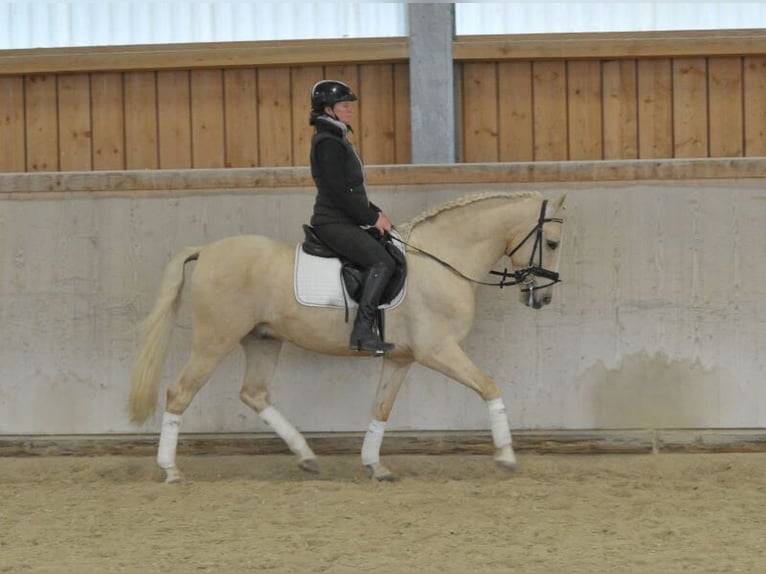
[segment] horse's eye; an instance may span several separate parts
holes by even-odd
[[[551,250],[553,250],[557,249],[559,245],[558,241],[551,240],[547,240],[546,243],[547,247]]]

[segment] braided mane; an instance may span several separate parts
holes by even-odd
[[[481,201],[497,198],[507,198],[513,200],[521,199],[531,197],[540,197],[539,192],[533,191],[518,191],[514,192],[500,191],[491,191],[489,192],[480,192],[463,196],[436,206],[425,211],[408,222],[400,226],[400,230],[405,236],[409,235],[414,227],[421,223],[429,220],[446,211],[465,206]]]

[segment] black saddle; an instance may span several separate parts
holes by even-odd
[[[316,234],[310,225],[304,224],[303,227],[305,238],[302,244],[302,250],[309,255],[328,258],[337,258],[341,260],[341,272],[343,281],[350,298],[356,302],[360,299],[364,285],[365,269],[341,257],[322,241]],[[394,243],[388,234],[381,238],[377,229],[371,227],[368,231],[375,239],[380,241],[396,263],[396,269],[386,288],[380,301],[381,305],[389,304],[397,296],[404,286],[407,270],[406,259],[404,254]]]

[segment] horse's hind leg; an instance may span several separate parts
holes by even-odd
[[[166,483],[181,482],[184,477],[176,465],[175,457],[181,421],[181,416],[201,387],[206,383],[213,371],[233,347],[226,348],[211,346],[195,345],[192,354],[178,378],[167,390],[165,411],[163,415],[157,458],[158,465],[166,471]],[[204,352],[199,351],[198,348],[203,348]]]
[[[394,480],[394,475],[379,461],[379,455],[385,428],[399,390],[412,363],[412,360],[400,360],[385,358],[383,362],[383,367],[375,397],[373,409],[373,418],[365,435],[361,455],[363,465],[371,470],[373,478],[383,481],[389,481]]]
[[[241,342],[246,358],[246,366],[243,384],[240,395],[241,400],[256,411],[264,422],[268,424],[284,441],[293,453],[297,455],[300,469],[314,473],[318,472],[316,457],[303,436],[270,402],[270,384],[276,369],[282,342],[274,339],[263,339],[250,335]]]

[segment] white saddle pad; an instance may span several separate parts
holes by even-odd
[[[308,306],[339,308],[345,309],[346,305],[351,309],[357,308],[358,304],[349,297],[342,280],[341,273],[341,261],[337,258],[329,258],[313,256],[304,252],[298,243],[296,250],[294,281],[294,288],[296,299],[300,304]],[[390,303],[379,307],[383,309],[391,309],[396,307],[403,301],[406,291],[406,280],[402,289]],[[398,248],[402,249],[402,243],[395,242]]]

